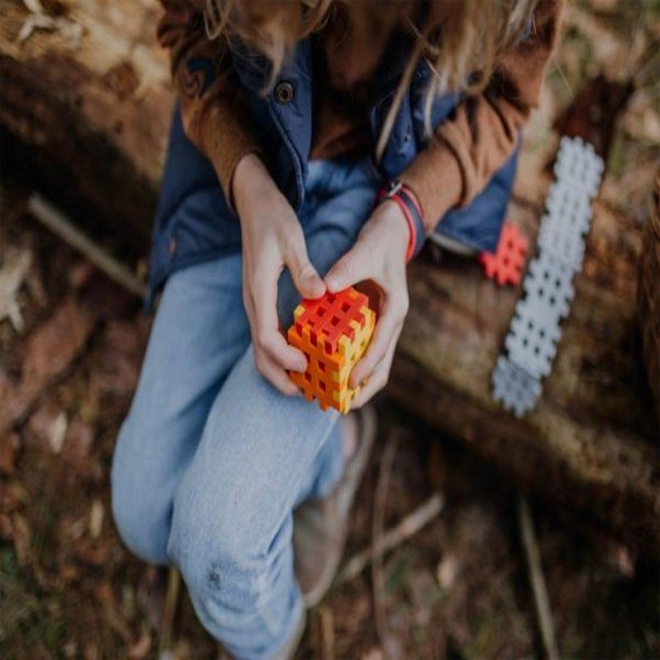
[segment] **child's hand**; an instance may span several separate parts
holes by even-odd
[[[410,234],[409,228],[401,210],[395,202],[387,201],[377,206],[369,220],[364,226],[353,248],[336,263],[324,279],[329,291],[334,292],[367,280],[374,282],[380,290],[381,297],[374,336],[364,356],[352,370],[349,383],[351,387],[362,384],[362,389],[350,407],[357,408],[362,406],[387,384],[395,349],[409,305],[406,275],[406,252]]]
[[[279,330],[277,311],[278,281],[284,267],[289,269],[298,292],[305,298],[316,298],[325,294],[325,285],[308,259],[303,232],[295,213],[272,179],[266,168],[256,155],[248,155],[241,160],[235,170],[232,182],[233,195],[241,223],[243,266],[243,298],[250,325],[257,369],[269,382],[284,394],[291,395],[300,393],[287,375],[286,370],[304,372],[308,363],[303,353],[289,345]]]

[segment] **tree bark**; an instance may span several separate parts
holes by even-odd
[[[65,15],[57,17],[83,30],[79,44],[60,26],[49,30],[37,29],[23,42],[18,41],[19,32],[33,16],[19,0],[0,0],[0,123],[3,169],[20,174],[22,180],[35,186],[75,217],[84,218],[85,227],[102,236],[115,235],[125,250],[145,254],[165,155],[167,130],[173,101],[166,53],[159,48],[155,38],[155,27],[160,10],[155,0],[105,2],[82,0],[55,5]],[[43,6],[54,5],[51,0]]]
[[[441,432],[454,437],[499,467],[526,491],[592,520],[650,555],[660,550],[660,456],[650,394],[643,370],[635,303],[641,228],[597,201],[584,266],[576,281],[576,298],[564,328],[557,358],[537,409],[522,420],[516,420],[491,399],[490,379],[520,291],[495,287],[472,261],[446,257],[438,267],[422,256],[409,270],[411,309],[400,343],[388,391],[393,398]],[[144,254],[165,153],[168,124],[172,102],[166,54],[159,50],[153,37],[159,9],[155,0],[101,2],[80,0],[66,18],[83,26],[81,46],[73,49],[61,33],[37,31],[21,45],[15,40],[29,13],[19,2],[0,0],[0,82],[3,96],[0,118],[7,170],[20,172],[90,229],[123,241],[123,247]],[[519,177],[509,216],[535,237],[550,176],[540,168],[532,174],[526,167]]]

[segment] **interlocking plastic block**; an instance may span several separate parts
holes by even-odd
[[[495,400],[501,403],[506,410],[513,412],[516,417],[520,418],[534,407],[541,393],[541,382],[525,370],[504,356],[500,356],[492,376],[493,386],[493,396]]]
[[[482,252],[478,258],[483,267],[486,277],[493,280],[500,286],[508,284],[516,286],[520,283],[525,263],[525,257],[528,247],[528,239],[521,232],[517,225],[507,222],[503,226],[499,242],[495,253]]]
[[[517,303],[514,317],[506,343],[510,358],[536,378],[548,375],[561,337],[560,320],[568,315],[574,294],[572,282],[573,272],[551,253],[541,252],[538,258],[532,261],[523,285],[526,295],[525,299]]]
[[[554,169],[555,175],[558,181],[579,189],[590,199],[596,196],[604,170],[604,162],[596,153],[593,146],[579,138],[572,138],[564,137],[561,141],[559,150]]]
[[[592,146],[579,139],[563,138],[554,168],[556,180],[550,189],[546,202],[546,214],[542,220],[538,242],[540,255],[531,262],[523,286],[526,297],[518,302],[508,335],[505,341],[508,357],[500,356],[493,377],[493,397],[519,417],[534,406],[541,392],[541,378],[549,374],[561,335],[560,321],[568,315],[575,292],[572,281],[575,274],[581,268],[585,249],[584,236],[589,230],[591,222],[590,202],[597,193],[605,165]]]
[[[517,313],[511,324],[510,332],[506,339],[505,344],[511,358],[515,363],[537,379],[549,375],[551,370],[551,365],[557,351],[557,344],[561,337],[561,330],[558,324],[549,324],[535,315],[532,307],[520,305],[517,309]]]
[[[538,244],[543,253],[551,254],[564,263],[570,271],[577,272],[581,267],[585,252],[585,243],[581,235],[571,231],[560,218],[544,216],[538,238]]]
[[[584,235],[589,231],[591,219],[591,210],[590,199],[581,189],[570,186],[563,182],[555,182],[550,187],[546,201],[547,216],[562,225],[564,229],[574,235]]]
[[[368,297],[352,287],[336,294],[329,293],[320,299],[310,300],[306,299],[295,309],[293,325],[289,328],[287,337],[290,344],[304,352],[308,361],[307,370],[303,373],[290,372],[290,379],[300,387],[307,400],[317,399],[321,408],[326,411],[330,406],[345,414],[349,411],[351,402],[359,392],[359,388],[349,388],[348,380],[353,367],[363,355],[371,339],[375,326],[375,313],[368,307]]]
[[[567,268],[564,262],[551,252],[541,251],[538,257],[531,262],[523,286],[527,295],[524,303],[534,308],[534,313],[539,314],[539,320],[547,323],[557,323],[568,315],[575,291],[572,281],[574,274],[573,270]]]

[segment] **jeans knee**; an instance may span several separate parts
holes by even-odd
[[[168,553],[181,572],[198,615],[205,628],[242,658],[249,643],[250,631],[262,639],[279,640],[289,624],[291,603],[295,601],[296,586],[293,578],[290,542],[290,529],[279,528],[272,540],[260,532],[253,517],[222,506],[205,506],[197,498],[176,497]],[[279,537],[289,535],[289,544],[277,543]]]
[[[169,535],[169,523],[171,504],[161,497],[152,484],[147,484],[143,473],[144,467],[124,458],[119,440],[111,471],[111,507],[115,525],[124,544],[135,554],[146,562],[154,564],[168,564],[166,549],[167,539]]]
[[[169,555],[178,565],[191,591],[200,594],[204,593],[212,597],[224,596],[230,584],[239,583],[244,592],[257,591],[259,577],[267,565],[255,550],[255,544],[249,540],[243,520],[224,511],[222,506],[215,507],[194,499],[184,503],[180,497],[176,499],[168,549]]]

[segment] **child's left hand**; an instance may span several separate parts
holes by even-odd
[[[395,202],[386,201],[376,207],[360,233],[355,244],[331,269],[324,278],[329,292],[337,292],[363,281],[374,281],[381,293],[376,326],[373,338],[365,354],[352,371],[349,382],[349,386],[363,385],[360,393],[351,404],[351,408],[360,408],[387,384],[395,349],[409,306],[409,300],[406,276],[406,253],[410,231],[400,208]]]

